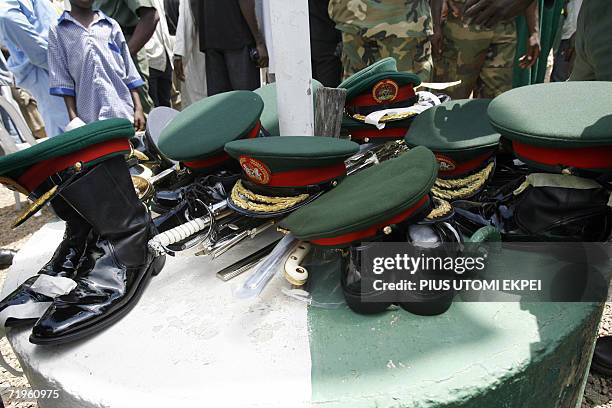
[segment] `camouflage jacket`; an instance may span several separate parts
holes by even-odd
[[[409,38],[429,36],[433,34],[433,30],[430,4],[430,0],[330,0],[329,7],[329,14],[339,30],[349,33],[372,38],[388,37],[393,35],[399,38]]]

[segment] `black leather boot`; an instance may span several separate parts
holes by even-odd
[[[31,287],[41,274],[69,278],[74,278],[80,261],[84,252],[91,227],[73,208],[69,206],[63,198],[56,196],[51,202],[51,206],[58,217],[66,222],[65,232],[62,240],[49,261],[42,267],[38,274],[29,278],[10,294],[0,302],[0,312],[13,305],[20,305],[32,302],[51,302],[53,299],[45,295],[32,291]],[[23,324],[33,323],[37,319],[23,319],[9,318],[5,324],[8,328]]]
[[[34,326],[30,341],[36,344],[59,344],[77,340],[95,333],[117,321],[134,307],[152,276],[160,272],[165,262],[165,256],[155,256],[148,247],[147,242],[156,232],[147,209],[137,198],[124,160],[120,157],[115,157],[98,164],[62,190],[61,195],[92,227],[98,239],[88,247],[76,277],[77,287],[68,294],[56,298],[51,306]]]

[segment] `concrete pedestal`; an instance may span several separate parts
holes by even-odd
[[[202,257],[169,258],[165,270],[153,280],[137,307],[126,317],[106,331],[78,343],[55,347],[38,347],[28,342],[29,329],[12,330],[8,337],[34,389],[59,389],[60,399],[39,400],[40,408],[135,407],[289,407],[318,405],[328,407],[549,407],[575,407],[579,402],[601,310],[596,304],[455,303],[447,313],[438,317],[418,317],[397,309],[378,316],[365,317],[354,314],[344,306],[331,310],[309,307],[280,293],[288,285],[281,276],[274,279],[258,299],[237,300],[231,292],[249,273],[228,283],[218,280],[213,272],[275,236],[271,234],[234,250],[215,264]],[[64,228],[57,222],[40,230],[17,256],[2,294],[36,271],[48,259]],[[313,295],[320,301],[338,302],[342,297],[334,262],[311,269]]]

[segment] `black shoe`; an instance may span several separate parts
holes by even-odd
[[[4,269],[10,267],[12,264],[14,256],[17,252],[9,249],[0,249],[0,269]]]
[[[453,302],[455,294],[453,289],[436,291],[432,290],[428,291],[415,291],[409,294],[410,300],[408,302],[405,298],[403,302],[399,302],[399,306],[410,313],[421,316],[434,316],[443,314],[450,308]]]
[[[66,222],[65,232],[63,238],[51,258],[41,269],[38,274],[29,278],[0,302],[0,312],[13,305],[20,305],[32,302],[51,302],[53,299],[45,295],[32,291],[31,287],[41,275],[55,276],[69,278],[74,278],[80,261],[85,249],[88,237],[91,231],[91,226],[71,207],[60,197],[55,197],[51,202],[51,206],[58,217]],[[37,319],[24,319],[8,318],[4,326],[11,327],[33,323]]]
[[[160,272],[165,262],[165,256],[154,256],[147,244],[156,232],[147,209],[137,198],[124,160],[120,157],[114,157],[97,165],[62,190],[61,195],[91,226],[98,239],[88,247],[76,277],[77,286],[71,293],[56,298],[51,306],[34,326],[30,340],[34,344],[48,345],[71,342],[93,334],[114,323],[132,309],[142,294],[152,276]]]
[[[388,292],[380,290],[375,290],[373,283],[374,279],[371,275],[365,276],[361,270],[362,261],[361,259],[363,251],[367,248],[367,244],[360,246],[354,246],[349,249],[348,253],[342,257],[341,286],[345,300],[349,308],[355,313],[365,315],[379,314],[385,311],[394,304],[393,299]]]
[[[601,375],[609,377],[612,376],[612,336],[605,336],[597,339],[594,354],[592,360],[591,366],[591,370]]]

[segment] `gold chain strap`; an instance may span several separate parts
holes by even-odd
[[[297,196],[287,197],[270,197],[254,193],[243,186],[240,180],[238,180],[231,192],[231,199],[239,207],[249,211],[267,213],[280,211],[294,206],[304,201],[309,198],[309,194],[301,194]]]
[[[467,198],[479,191],[489,178],[494,168],[494,162],[492,161],[484,168],[478,172],[466,177],[452,180],[439,178],[435,181],[435,185],[431,190],[433,195],[438,198],[445,200],[451,200]]]

